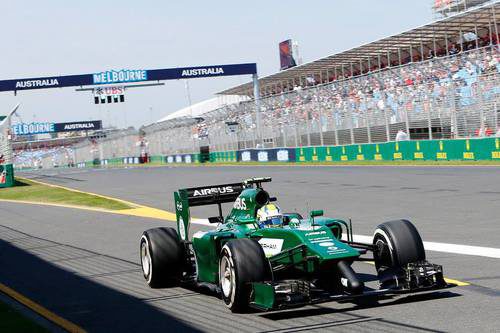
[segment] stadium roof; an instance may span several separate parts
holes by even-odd
[[[360,60],[365,65],[368,60],[380,56],[386,57],[389,51],[392,57],[399,50],[407,50],[409,55],[410,47],[419,51],[422,45],[432,45],[435,41],[447,39],[451,42],[462,33],[473,32],[477,29],[494,26],[497,14],[500,10],[500,4],[498,0],[491,3],[469,9],[458,14],[394,35],[310,62],[260,78],[259,80],[261,95],[265,95],[266,89],[291,82],[300,82],[304,78],[315,75],[320,76],[334,71],[345,66],[359,66]],[[217,93],[223,95],[245,95],[253,97],[253,83],[249,82]]]
[[[488,2],[493,2],[493,0],[434,0],[435,4],[434,4],[433,8],[436,12],[446,16],[462,11],[466,10],[469,8],[481,5]]]
[[[249,99],[242,96],[219,96],[211,99],[200,102],[184,108],[172,113],[157,121],[158,123],[170,120],[177,118],[186,117],[198,117],[205,113],[210,112],[219,108],[225,105],[230,104],[237,103]]]

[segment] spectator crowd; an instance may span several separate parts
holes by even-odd
[[[479,126],[488,127],[495,131],[498,127],[498,119],[493,110],[499,90],[498,77],[500,70],[500,53],[496,45],[459,52],[454,47],[449,51],[451,55],[438,57],[431,53],[425,61],[417,62],[393,68],[389,67],[378,71],[310,87],[296,87],[291,91],[272,95],[261,99],[261,124],[264,130],[268,128],[278,129],[285,126],[298,127],[308,124],[315,131],[337,129],[356,128],[422,120],[430,118],[450,117],[453,109],[455,113],[455,137],[474,136]],[[230,121],[239,123],[241,132],[256,130],[254,102],[243,102],[229,105],[204,115],[204,122],[199,124],[209,136],[216,136],[224,132],[224,123]],[[488,109],[480,120],[479,109]]]

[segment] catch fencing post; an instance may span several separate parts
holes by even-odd
[[[431,113],[432,105],[431,101],[428,101],[428,113],[427,111],[428,119],[428,136],[429,140],[431,140],[433,139],[432,132]],[[425,107],[425,104],[424,105]]]
[[[288,147],[293,145],[289,145],[290,134],[287,133],[289,125],[285,124],[282,124],[281,127],[283,138],[283,147]]]
[[[453,82],[450,90],[449,88],[449,102],[451,103],[452,111],[451,121],[452,123],[452,129],[454,129],[454,136],[453,138],[455,139],[460,137],[459,132],[457,114],[455,90],[454,84]]]
[[[483,94],[484,83],[477,86],[477,87],[479,99],[479,108],[480,126],[480,130],[485,129],[485,120],[484,111],[485,105],[484,101]]]
[[[323,128],[323,117],[322,106],[320,102],[319,92],[319,88],[317,88],[317,97],[316,101],[318,109],[319,118],[318,121],[319,129],[320,141],[320,145],[323,146],[324,145]]]
[[[351,144],[354,144],[355,142],[354,138],[353,123],[353,118],[352,109],[349,105],[347,106],[348,110],[349,121],[350,131],[350,138]]]
[[[334,105],[332,101],[332,103],[333,123],[334,136],[335,140],[335,145],[339,145],[338,135],[337,124],[337,114],[338,116],[337,110],[336,110]]]
[[[297,147],[299,146],[298,141],[298,129],[296,115],[296,111],[294,106],[291,110],[293,120],[294,138],[295,143],[295,147]]]
[[[500,126],[498,116],[498,112],[496,100],[494,102],[494,111],[495,129],[495,133],[498,133],[500,130]]]
[[[257,140],[259,144],[262,144],[261,128],[260,107],[260,93],[259,82],[257,73],[256,73],[252,75],[253,80],[254,96],[255,110],[256,120]],[[255,144],[254,142],[254,146],[255,148]]]
[[[364,96],[363,98],[364,104],[366,109],[365,120],[366,118],[367,135],[368,143],[372,143],[371,136],[370,119],[370,112],[369,114],[370,108],[366,106],[366,100]]]
[[[313,120],[308,118],[310,118],[309,115],[310,115],[309,112],[306,111],[306,126],[307,142],[307,146],[311,146],[310,128],[311,122]],[[312,118],[312,114],[311,117]]]
[[[390,135],[389,122],[385,105],[383,105],[383,112],[385,121],[386,133],[386,141],[389,142],[390,140]]]

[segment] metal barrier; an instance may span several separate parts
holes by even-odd
[[[114,132],[107,133],[107,137],[98,139],[89,139],[74,145],[73,148],[74,154],[73,159],[74,163],[78,164],[83,162],[94,161],[132,156],[140,156],[139,134],[137,130],[133,129],[127,129],[125,130],[118,130]]]

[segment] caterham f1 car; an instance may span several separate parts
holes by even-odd
[[[210,287],[218,293],[228,308],[234,312],[242,312],[251,307],[263,310],[275,310],[323,302],[354,299],[358,297],[410,293],[449,287],[443,277],[442,266],[427,262],[422,240],[415,226],[407,220],[398,220],[382,223],[375,230],[372,243],[354,242],[351,221],[323,217],[323,210],[312,210],[305,219],[298,213],[281,213],[275,202],[276,198],[272,197],[261,186],[271,178],[253,178],[237,183],[181,189],[174,193],[177,221],[177,230],[167,227],[156,228],[145,231],[140,239],[140,258],[144,277],[151,288],[178,286]],[[208,218],[217,227],[209,231],[199,231],[189,238],[190,218],[190,206],[218,205],[218,216]],[[373,261],[380,284],[379,288],[368,288],[351,266],[355,261]],[[234,203],[228,217],[222,217],[222,203]]]

